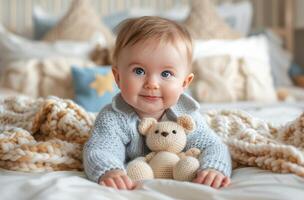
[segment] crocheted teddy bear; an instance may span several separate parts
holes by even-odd
[[[146,136],[146,143],[152,152],[144,157],[139,157],[127,164],[127,173],[131,178],[133,180],[138,180],[160,178],[173,179],[183,181],[191,181],[195,176],[196,172],[199,167],[199,162],[197,158],[200,153],[200,150],[196,148],[192,148],[185,152],[182,152],[186,144],[187,135],[195,129],[195,123],[191,117],[187,115],[184,115],[177,118],[177,122],[167,121],[158,122],[153,118],[144,118],[139,125],[139,131],[141,134]]]

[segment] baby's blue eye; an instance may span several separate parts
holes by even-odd
[[[141,68],[138,67],[133,70],[134,71],[136,75],[144,75],[145,73],[145,71]]]
[[[161,76],[165,78],[170,78],[168,77],[172,76],[172,73],[169,71],[163,71],[161,74]]]

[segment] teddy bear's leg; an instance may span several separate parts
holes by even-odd
[[[173,177],[175,180],[184,181],[190,181],[194,179],[196,175],[196,173],[199,168],[199,163],[198,159],[195,158],[190,156],[186,156],[188,157],[183,158],[174,166],[173,171]]]
[[[153,179],[154,177],[154,175],[152,170],[153,169],[149,166],[150,165],[143,160],[137,159],[135,160],[130,162],[127,166],[127,175],[134,181],[136,181],[146,179]]]

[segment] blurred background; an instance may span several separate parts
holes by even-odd
[[[270,102],[303,99],[304,75],[304,1],[300,0],[152,0],[0,0],[0,72],[1,88],[5,89],[5,94],[17,93],[35,97],[54,95],[64,98],[71,98],[82,104],[80,99],[87,96],[103,98],[107,93],[98,96],[96,91],[89,94],[81,94],[83,76],[90,74],[84,84],[90,85],[96,73],[92,67],[103,66],[101,74],[107,73],[106,67],[111,66],[111,53],[115,39],[115,27],[118,23],[127,18],[148,15],[154,15],[164,17],[178,22],[187,27],[195,40],[194,58],[194,72],[197,77],[189,91],[199,102],[207,102],[266,101]],[[76,75],[79,71],[71,66],[90,66],[91,74],[87,72],[83,75]],[[227,75],[222,72],[231,68],[238,71]],[[108,96],[104,102],[108,102],[113,94]],[[92,109],[100,108],[100,104]],[[212,81],[207,79],[213,77]]]
[[[248,31],[252,31],[261,30],[272,25],[276,25],[281,26],[284,22],[284,14],[290,14],[294,20],[289,21],[295,24],[288,24],[294,27],[293,34],[296,42],[294,48],[295,58],[298,63],[304,66],[304,56],[300,56],[304,54],[303,40],[304,42],[304,13],[302,12],[304,8],[304,1],[300,0],[290,0],[293,8],[291,13],[284,13],[284,0],[250,0],[250,18],[247,22]],[[63,15],[68,10],[71,0],[0,0],[0,21],[12,31],[29,37],[33,37],[33,29],[34,21],[39,14],[46,16],[50,15],[55,18],[49,18],[51,21]],[[190,7],[190,0],[105,0],[91,0],[92,3],[101,17],[106,17],[106,21],[112,26],[114,25],[108,17],[115,17],[114,21],[116,22],[129,12],[135,15],[140,15],[163,14],[175,18],[181,19],[186,16],[186,12],[188,12]],[[226,18],[228,23],[235,25],[244,19],[235,16],[241,16],[241,12],[249,11],[248,7],[244,6],[244,0],[210,0],[218,6],[219,13]],[[239,14],[235,12],[240,12]]]

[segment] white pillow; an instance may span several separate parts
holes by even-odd
[[[57,56],[66,57],[73,57],[86,59],[89,57],[89,53],[95,48],[96,44],[100,44],[101,46],[105,46],[105,41],[104,37],[98,34],[93,37],[91,40],[92,41],[84,42],[59,41],[54,43],[50,43],[39,41],[33,41],[14,34],[7,31],[0,23],[0,70],[4,67],[9,63],[14,61],[34,58],[38,59],[42,58],[59,57]]]
[[[193,54],[194,60],[198,58],[205,57],[221,55],[230,55],[233,57],[243,57],[261,62],[264,66],[259,67],[265,67],[270,69],[269,58],[268,47],[268,43],[266,37],[262,35],[254,36],[245,38],[241,38],[236,40],[194,40],[194,52]]]
[[[266,37],[262,35],[258,36],[254,36],[247,38],[243,38],[236,40],[209,40],[205,41],[199,40],[194,41],[194,61],[204,58],[208,58],[216,56],[222,56],[227,55],[231,57],[231,61],[242,60],[246,65],[247,73],[249,73],[250,79],[246,84],[247,89],[251,90],[249,96],[252,96],[251,100],[272,101],[276,101],[277,97],[273,83],[273,79],[271,74],[271,70],[268,47],[268,43]]]

